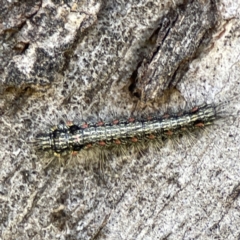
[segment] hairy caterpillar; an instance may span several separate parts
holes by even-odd
[[[170,138],[178,137],[182,135],[202,129],[209,125],[213,124],[214,120],[220,117],[220,105],[210,104],[205,104],[195,107],[188,111],[183,111],[179,113],[171,115],[167,114],[161,116],[149,117],[140,119],[130,118],[126,120],[115,120],[106,123],[102,121],[95,123],[86,123],[79,125],[69,122],[65,125],[62,121],[59,125],[50,128],[47,132],[38,134],[36,140],[38,148],[43,151],[50,151],[56,154],[63,154],[67,152],[71,152],[73,153],[90,149],[95,148],[99,149],[103,151],[118,152],[121,147],[134,147],[138,148],[139,144],[144,147],[148,146],[152,142],[156,141],[161,144]]]

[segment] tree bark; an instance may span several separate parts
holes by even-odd
[[[240,46],[239,1],[212,1],[208,0],[188,1],[142,1],[109,1],[85,0],[78,2],[71,0],[3,1],[0,7],[0,117],[0,233],[1,239],[158,239],[240,239],[239,194],[240,190],[239,133],[239,66]],[[74,120],[86,122],[108,121],[112,119],[133,116],[139,117],[145,114],[176,111],[184,101],[190,106],[204,102],[223,103],[224,117],[217,124],[196,136],[188,136],[167,142],[162,149],[151,149],[130,154],[126,149],[121,156],[111,156],[104,161],[93,151],[91,163],[83,156],[75,157],[69,154],[64,159],[64,165],[59,158],[38,152],[33,142],[37,133],[45,131],[61,121]]]

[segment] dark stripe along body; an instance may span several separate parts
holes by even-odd
[[[108,123],[100,122],[96,124],[84,124],[80,126],[72,124],[66,124],[62,123],[57,126],[53,127],[46,133],[38,134],[36,138],[39,148],[44,151],[51,150],[55,153],[62,153],[66,151],[79,151],[96,146],[103,148],[113,148],[118,146],[116,145],[121,145],[134,144],[138,142],[146,142],[155,139],[161,141],[163,141],[173,136],[182,134],[184,131],[192,132],[197,129],[202,128],[213,123],[217,116],[216,106],[213,104],[206,104],[194,108],[190,111],[172,116],[166,115],[159,117],[155,117],[150,119],[136,120],[133,118],[123,121],[118,120]]]

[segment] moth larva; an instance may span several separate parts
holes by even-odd
[[[193,132],[208,125],[211,125],[218,115],[217,105],[213,104],[206,104],[193,108],[189,111],[184,111],[180,113],[172,115],[167,115],[159,116],[138,120],[134,118],[130,118],[126,120],[116,120],[106,123],[101,121],[97,123],[85,123],[81,125],[77,125],[72,123],[65,124],[62,122],[58,125],[53,127],[47,132],[38,134],[36,138],[37,143],[40,150],[47,151],[51,150],[56,154],[61,154],[65,152],[76,152],[93,148],[98,148],[111,151],[118,148],[122,145],[127,146],[133,146],[139,144],[146,146],[149,142],[154,141],[162,142],[170,138],[181,135],[187,132]]]

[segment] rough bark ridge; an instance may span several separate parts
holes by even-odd
[[[154,45],[154,49],[150,55],[149,60],[144,59],[138,70],[138,73],[136,77],[136,87],[141,93],[141,99],[146,101],[151,100],[162,94],[168,88],[177,84],[188,69],[188,65],[201,51],[200,49],[204,47],[204,43],[206,44],[210,41],[211,35],[217,23],[217,10],[214,2],[191,1],[191,2],[180,5],[174,9],[170,9],[168,13],[159,21],[159,28],[154,33],[151,39],[155,37],[156,41]]]
[[[239,207],[240,177],[239,146],[240,142],[238,109],[239,95],[240,17],[238,1],[212,1],[208,0],[188,1],[170,1],[132,0],[108,1],[86,0],[80,1],[66,0],[17,1],[3,1],[0,5],[0,120],[0,239],[187,239],[206,238],[238,239],[240,235],[239,225],[240,221]],[[55,161],[45,167],[45,157],[37,153],[31,142],[36,134],[61,120],[83,119],[88,121],[111,119],[112,112],[119,117],[153,112],[161,108],[175,107],[177,96],[193,103],[232,100],[226,106],[230,115],[198,139],[178,140],[157,151],[151,149],[142,156],[127,154],[111,158],[100,170],[98,158],[90,164],[82,162],[72,166],[62,166]],[[172,86],[172,103],[164,107],[159,99]],[[68,156],[66,161],[72,161],[72,156]]]

